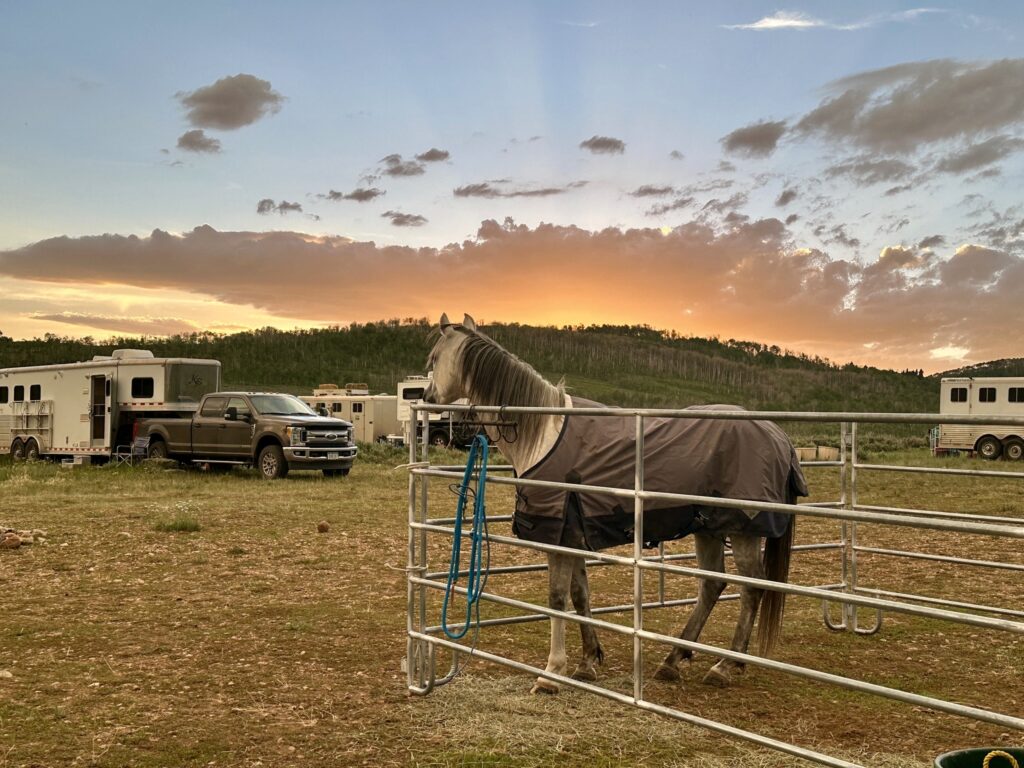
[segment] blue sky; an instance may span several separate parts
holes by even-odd
[[[687,300],[596,311],[593,298],[622,282],[609,265],[629,265],[632,245],[600,262],[608,283],[550,310],[547,286],[528,302],[465,307],[479,317],[526,322],[646,322],[687,332],[753,338],[837,358],[929,368],[1013,351],[983,340],[981,329],[960,333],[965,317],[939,317],[937,332],[902,339],[865,316],[869,308],[898,324],[903,315],[889,304],[926,302],[925,289],[945,280],[938,269],[963,251],[970,282],[1012,308],[1017,289],[1021,114],[1016,99],[1023,6],[1011,2],[929,7],[902,3],[411,3],[227,3],[182,5],[35,2],[0,7],[0,198],[0,329],[12,336],[214,329],[270,324],[287,327],[461,310],[450,303],[398,298],[389,289],[387,247],[426,249],[402,268],[430,272],[448,244],[485,245],[480,223],[513,219],[525,246],[542,222],[571,231],[707,229],[715,247],[736,240],[750,257],[754,224],[772,219],[783,226],[758,246],[792,254],[814,251],[815,275],[799,277],[803,287],[843,271],[845,292],[811,292],[803,318],[788,299],[762,308],[790,314],[776,324],[716,322],[712,306]],[[377,257],[366,261],[338,248],[293,263],[311,274],[325,266],[381,272],[360,283],[361,305],[341,291],[313,310],[259,288],[229,297],[216,283],[221,271],[169,279],[147,260],[186,257],[162,252],[148,237],[157,228],[189,244],[188,234],[203,224],[222,234],[280,231],[299,241],[371,243]],[[252,111],[225,128],[188,112],[189,93],[207,108],[233,110],[227,86],[243,75]],[[137,267],[113,269],[103,235],[142,237]],[[844,93],[865,95],[859,114],[846,125],[815,111]],[[899,284],[868,295],[870,272],[888,247]],[[971,78],[1007,93],[979,105],[971,96]],[[250,259],[272,259],[250,235],[239,248]],[[737,296],[735,269],[709,289]],[[967,111],[962,126],[942,115],[941,100],[948,91],[950,110]],[[415,172],[389,176],[386,157],[396,155]],[[326,199],[333,189],[337,196],[377,189],[371,200]],[[834,328],[813,333],[820,311],[836,316]],[[92,272],[68,265],[72,250],[93,265]],[[982,263],[995,270],[986,283],[974,274]],[[494,260],[496,268],[521,263],[515,254]],[[992,249],[1002,256],[980,255],[963,247]],[[414,160],[434,148],[442,160]],[[177,144],[191,130],[192,150]],[[542,261],[533,277],[547,281]],[[691,283],[687,270],[670,278]],[[578,268],[590,261],[581,247]]]

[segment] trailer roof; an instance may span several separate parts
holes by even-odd
[[[0,374],[23,373],[41,371],[50,371],[104,367],[177,364],[200,364],[221,366],[220,361],[212,359],[170,358],[154,358],[124,358],[120,359],[112,358],[71,363],[5,368],[0,368]]]

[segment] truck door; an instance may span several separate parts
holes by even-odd
[[[221,427],[217,432],[218,452],[225,458],[243,459],[252,457],[252,412],[248,402],[243,397],[230,397],[227,402]]]
[[[107,375],[95,375],[90,377],[90,447],[110,450],[111,394],[111,377]]]
[[[193,454],[196,458],[218,456],[221,448],[219,434],[225,427],[224,413],[228,397],[207,397],[202,403],[201,410],[192,417],[192,448]]]

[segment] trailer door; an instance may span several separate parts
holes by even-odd
[[[110,450],[110,429],[111,397],[112,386],[110,375],[95,375],[90,377],[91,385],[91,418],[90,447]]]

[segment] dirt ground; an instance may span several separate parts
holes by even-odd
[[[47,543],[0,553],[0,674],[0,726],[0,768],[19,766],[621,766],[789,766],[803,761],[569,690],[555,697],[531,697],[529,677],[475,660],[457,681],[426,698],[408,697],[401,665],[405,650],[407,474],[394,468],[404,457],[377,453],[342,480],[297,472],[284,481],[264,482],[245,470],[223,475],[139,467],[67,469],[48,464],[0,466],[0,527],[46,530]],[[922,766],[942,751],[974,745],[1024,743],[1024,733],[753,668],[726,691],[699,684],[713,658],[698,655],[681,684],[647,682],[647,696],[660,703],[872,766]],[[881,633],[866,637],[826,631],[817,600],[792,599],[778,660],[1024,717],[1024,635],[887,613]],[[1024,609],[1024,574],[862,554],[859,574],[863,585]],[[860,501],[1024,518],[1020,482],[864,473]],[[874,526],[860,526],[860,544],[1024,563],[1022,541]],[[548,640],[547,622],[485,628],[478,647],[542,667]],[[602,685],[631,691],[631,641],[606,634]],[[812,552],[797,557],[792,581],[813,586],[839,580],[836,552]],[[612,567],[591,569],[595,606],[628,601],[630,572]],[[547,593],[544,573],[493,576],[490,590],[540,602]],[[735,603],[719,605],[702,640],[727,645],[736,613]],[[801,520],[799,543],[836,541],[838,524]],[[647,627],[674,633],[685,620],[686,608],[646,612]],[[838,484],[833,470],[809,471],[815,499],[835,498]],[[432,489],[439,513],[454,509],[454,499],[439,482]],[[691,580],[669,578],[668,597],[693,595]],[[524,554],[495,547],[493,564],[524,563]],[[489,513],[510,511],[508,492],[493,490]],[[439,540],[430,553],[437,570],[447,568],[446,542]],[[646,647],[645,668],[652,674],[666,648]],[[579,636],[569,627],[570,664],[578,652]],[[884,460],[928,461],[920,452]],[[508,611],[488,606],[484,617]]]

